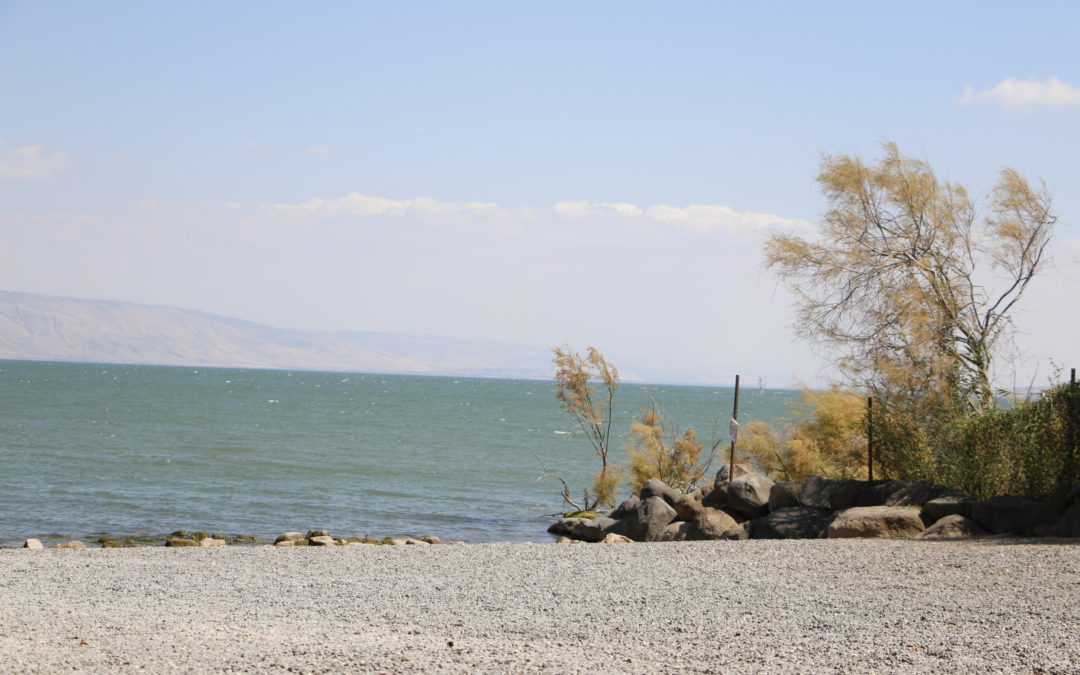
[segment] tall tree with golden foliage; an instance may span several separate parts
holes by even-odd
[[[619,381],[619,371],[607,362],[601,353],[593,347],[588,347],[584,356],[566,346],[553,348],[556,370],[555,377],[555,396],[590,442],[601,461],[601,469],[594,475],[591,488],[584,489],[584,504],[578,505],[569,498],[569,492],[564,482],[564,500],[581,510],[591,510],[599,504],[613,505],[618,493],[620,470],[609,463],[610,439],[614,398]],[[597,381],[603,389],[599,393],[592,383]]]
[[[854,156],[824,156],[817,180],[829,203],[818,238],[808,239],[781,233],[771,235],[765,246],[765,261],[798,298],[797,334],[828,349],[851,384],[867,388],[879,396],[905,397],[937,405],[963,405],[980,411],[995,406],[991,364],[1001,341],[1010,331],[1012,310],[1046,262],[1045,252],[1056,220],[1046,186],[1033,187],[1013,169],[1004,169],[988,200],[988,212],[982,220],[964,187],[939,179],[926,162],[902,155],[894,143],[885,143],[883,157],[873,166]]]

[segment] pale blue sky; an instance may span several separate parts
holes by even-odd
[[[414,331],[534,343],[595,344],[619,364],[689,361],[723,377],[736,369],[778,384],[820,379],[821,360],[790,338],[788,297],[760,268],[760,240],[770,228],[808,229],[824,206],[813,181],[821,153],[875,156],[886,138],[982,196],[1003,165],[1049,182],[1060,217],[1052,276],[1033,287],[1028,309],[1019,319],[1028,372],[1048,373],[1050,357],[1074,366],[1080,292],[1080,45],[1080,3],[956,2],[882,6],[871,3],[286,3],[0,2],[0,285],[2,289],[178,305],[289,327]]]

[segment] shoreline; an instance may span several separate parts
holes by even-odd
[[[656,543],[636,546],[497,544],[416,547],[367,546],[273,550],[268,547],[223,547],[178,554],[159,548],[52,552],[0,551],[5,600],[0,607],[0,656],[18,672],[48,672],[72,668],[109,673],[125,667],[213,673],[228,669],[385,672],[896,672],[1078,672],[1080,645],[1075,639],[1080,601],[1080,546],[1076,540],[989,539],[962,541],[859,539]]]

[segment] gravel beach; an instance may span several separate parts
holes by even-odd
[[[0,669],[6,672],[55,672],[60,670],[177,672],[358,672],[803,673],[1080,673],[1080,542],[1002,539],[955,542],[892,540],[723,541],[608,545],[503,544],[418,546],[170,548],[0,551]]]

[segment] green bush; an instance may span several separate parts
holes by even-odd
[[[1048,390],[1034,400],[1021,402],[1011,408],[964,415],[944,415],[922,419],[896,408],[875,409],[873,424],[875,462],[889,478],[930,479],[968,492],[979,499],[1002,494],[1015,494],[1035,498],[1061,499],[1074,483],[1080,481],[1080,385],[1070,384]]]

